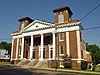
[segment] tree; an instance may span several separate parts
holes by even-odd
[[[11,52],[11,43],[3,42],[0,43],[0,48],[2,48],[8,50],[8,54],[12,53]]]
[[[86,50],[90,52],[91,52],[93,64],[97,64],[96,65],[100,63],[100,49],[97,45],[93,44],[94,45],[88,45],[90,44],[86,43]]]
[[[84,70],[88,69],[87,68],[87,64],[88,65],[87,61],[82,61],[81,65],[81,69]]]

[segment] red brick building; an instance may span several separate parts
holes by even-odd
[[[18,20],[19,22],[19,29],[18,31],[13,33],[12,36],[12,45],[11,60],[16,60],[14,61],[22,60],[24,58],[31,60],[34,59],[39,59],[39,61],[44,61],[44,59],[48,61],[48,67],[49,67],[54,63],[55,59],[58,60],[59,66],[62,66],[63,68],[63,62],[64,58],[62,58],[66,55],[70,56],[71,58],[71,68],[76,69],[80,69],[81,61],[85,59],[82,58],[84,58],[83,53],[84,53],[82,44],[83,38],[82,39],[82,34],[81,30],[82,28],[81,24],[79,20],[72,20],[72,16],[73,14],[69,7],[63,7],[61,8],[60,8],[53,10],[54,14],[54,23],[49,22],[45,21],[38,20],[34,20],[28,17],[22,18]]]

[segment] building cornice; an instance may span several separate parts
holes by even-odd
[[[56,26],[55,27],[53,23],[51,26],[51,23],[48,23],[40,21],[35,20],[35,22],[34,22],[30,25],[22,30],[22,31],[11,34],[12,36],[21,35],[23,33],[31,32],[40,31],[48,29],[50,29],[54,28],[52,29],[56,28],[56,30],[59,29],[64,28],[68,28],[77,26],[81,27],[79,28],[82,29],[81,24],[80,22],[74,22],[61,25]],[[47,27],[45,27],[32,30],[25,30],[28,28],[35,23],[39,23],[47,25],[50,25]]]

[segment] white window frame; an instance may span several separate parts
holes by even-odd
[[[60,54],[58,55],[63,56],[64,54],[64,45],[60,45],[59,48],[59,52]],[[61,53],[62,49],[61,51],[61,47],[63,47],[63,53]]]
[[[59,41],[64,41],[64,33],[59,33]]]
[[[60,14],[58,16],[58,23],[63,23],[64,21],[64,16],[62,12],[60,12]]]
[[[24,28],[24,21],[22,21],[21,28],[22,31]]]

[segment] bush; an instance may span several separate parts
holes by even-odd
[[[71,68],[71,63],[64,63],[64,68]]]
[[[59,65],[56,61],[56,63],[54,62],[51,67],[54,68],[58,69]]]
[[[87,65],[88,65],[86,61],[82,61],[81,64],[81,68],[82,70],[86,70],[87,69]]]
[[[94,66],[94,71],[96,71],[100,72],[100,65],[96,65],[98,66]]]
[[[14,64],[14,60],[13,61],[12,59],[11,64]]]

